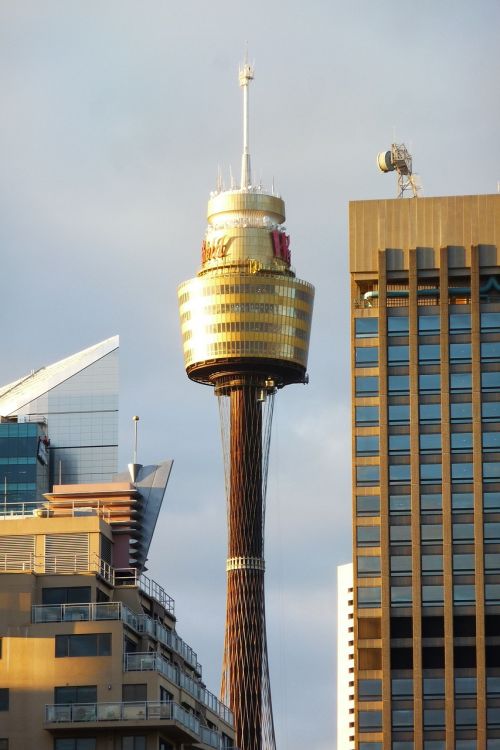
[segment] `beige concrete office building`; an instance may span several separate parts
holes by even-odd
[[[222,750],[233,745],[232,713],[205,686],[196,652],[177,634],[174,602],[162,587],[142,572],[141,555],[149,545],[150,533],[144,524],[158,484],[162,497],[171,463],[154,467],[139,467],[139,478],[133,482],[124,480],[96,485],[55,486],[43,507],[24,512],[22,507],[6,508],[0,516],[0,750],[175,750],[191,748]]]
[[[500,750],[500,195],[366,201],[350,203],[350,258],[352,310],[353,470],[356,750]]]

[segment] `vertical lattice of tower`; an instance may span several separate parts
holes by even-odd
[[[264,525],[267,472],[273,401],[276,390],[291,383],[305,383],[314,290],[309,283],[297,279],[291,265],[289,238],[284,229],[285,209],[282,198],[252,184],[249,144],[248,93],[254,69],[246,61],[239,76],[244,99],[242,172],[240,186],[224,189],[220,180],[208,203],[208,225],[202,246],[201,267],[196,277],[181,284],[178,291],[185,364],[188,378],[214,387],[220,405],[226,474],[228,538],[226,629],[221,693],[234,712],[237,747],[241,750],[272,750],[275,746],[266,643],[264,588]]]

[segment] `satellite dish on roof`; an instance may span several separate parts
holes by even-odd
[[[385,173],[396,171],[398,176],[398,197],[403,198],[406,191],[411,190],[413,197],[418,197],[421,187],[417,179],[417,175],[413,174],[412,165],[412,157],[405,144],[399,144],[393,143],[390,150],[380,152],[377,156],[377,165],[380,170]]]

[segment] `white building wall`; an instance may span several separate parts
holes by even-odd
[[[337,750],[354,750],[354,627],[353,588],[353,564],[349,563],[337,567],[337,675]]]

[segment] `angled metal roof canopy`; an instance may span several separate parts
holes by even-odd
[[[96,362],[119,347],[119,336],[116,335],[53,364],[42,368],[28,375],[0,388],[0,416],[9,416],[17,413],[21,408]]]

